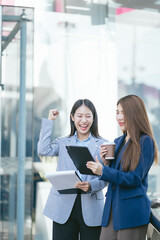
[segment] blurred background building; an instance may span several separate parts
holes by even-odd
[[[37,145],[41,124],[41,117],[47,117],[49,108],[57,108],[60,112],[59,120],[56,124],[53,138],[69,134],[69,116],[72,105],[78,98],[89,98],[95,105],[98,112],[100,134],[105,138],[112,140],[121,134],[115,121],[116,103],[118,98],[131,93],[139,95],[145,102],[156,140],[160,150],[160,24],[160,1],[154,0],[147,1],[143,0],[57,0],[0,0],[0,28],[1,32],[0,85],[0,239],[5,240],[51,239],[51,221],[42,215],[43,207],[47,197],[50,187],[44,176],[45,171],[55,171],[57,158],[40,158],[37,154]],[[149,175],[149,184],[148,195],[151,199],[160,197],[160,166],[153,166]]]

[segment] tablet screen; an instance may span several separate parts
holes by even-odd
[[[88,148],[84,146],[66,146],[66,148],[68,152],[68,153],[76,167],[80,172],[82,174],[93,175],[97,175],[93,173],[92,170],[88,169],[86,165],[87,162],[90,161],[94,161],[94,159],[91,154]]]

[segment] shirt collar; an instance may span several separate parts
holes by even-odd
[[[76,139],[76,141],[82,142],[83,141],[80,141],[77,137],[77,132],[76,130],[74,135]],[[88,142],[91,138],[91,133],[90,131],[89,137],[85,140],[83,142]]]

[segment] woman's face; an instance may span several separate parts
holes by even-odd
[[[83,139],[87,138],[89,136],[91,125],[92,127],[93,120],[93,116],[92,112],[89,108],[84,105],[83,105],[78,108],[77,109],[73,117],[71,114],[72,121],[74,121],[75,126],[77,130],[77,134],[78,138]]]
[[[127,131],[127,126],[125,125],[127,125],[125,121],[124,112],[122,107],[121,104],[118,104],[117,106],[116,115],[116,119],[119,125],[121,130],[123,131]]]

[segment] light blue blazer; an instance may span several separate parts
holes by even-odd
[[[53,125],[53,121],[42,118],[42,126],[39,139],[38,146],[38,154],[42,156],[58,156],[59,158],[58,160],[57,171],[64,170],[77,170],[73,162],[69,156],[65,147],[67,145],[76,145],[76,141],[75,136],[69,137],[63,137],[57,138],[51,143],[51,138]],[[81,201],[83,218],[86,225],[91,226],[101,226],[102,215],[104,206],[104,197],[102,189],[106,186],[106,182],[98,179],[99,177],[92,175],[82,175],[82,180],[90,182],[91,188],[91,192],[86,194],[81,194]],[[48,217],[54,221],[61,224],[65,223],[68,219],[72,210],[77,194],[61,194],[53,187],[52,187],[49,194],[47,202],[44,209],[44,215]],[[96,138],[92,136],[88,147],[93,157],[97,155],[100,160],[99,150],[95,145],[100,145],[107,140],[100,138]]]
[[[120,162],[122,158],[122,155],[127,145],[123,146],[119,155],[116,161],[112,161],[111,165],[109,167],[105,166],[103,172],[101,179],[110,182],[106,196],[106,200],[103,215],[102,222],[102,226],[107,226],[109,221],[109,216],[112,207],[113,219],[113,226],[115,230],[130,228],[147,224],[150,222],[150,214],[151,212],[150,201],[146,194],[148,186],[148,172],[154,160],[154,146],[153,139],[146,135],[142,135],[140,139],[141,152],[140,156],[140,160],[138,165],[134,171],[124,172],[121,168]],[[125,136],[124,135],[115,140],[116,145],[115,156]]]

